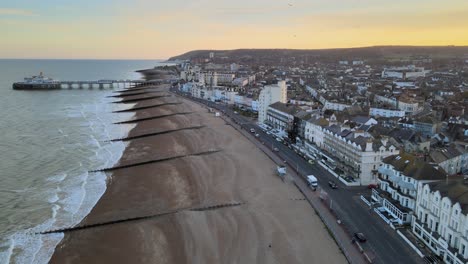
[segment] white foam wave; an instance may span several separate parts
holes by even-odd
[[[105,191],[107,178],[106,174],[101,172],[93,173],[87,173],[90,169],[110,167],[116,164],[121,157],[127,144],[122,142],[105,142],[108,140],[127,136],[129,131],[136,125],[114,125],[113,122],[133,118],[133,113],[123,113],[119,114],[111,113],[116,104],[98,103],[92,104],[81,104],[78,108],[70,108],[66,110],[68,117],[83,119],[83,123],[79,126],[81,131],[86,126],[91,132],[86,135],[90,137],[88,144],[90,148],[96,148],[95,156],[91,157],[92,161],[86,165],[80,162],[77,169],[82,173],[62,173],[48,178],[49,186],[56,186],[46,199],[51,205],[51,217],[43,223],[33,228],[10,235],[7,244],[0,245],[0,248],[6,248],[6,250],[0,253],[0,262],[5,259],[7,263],[47,263],[51,258],[56,247],[64,237],[63,233],[40,235],[35,233],[60,228],[73,226],[81,222],[89,213]],[[57,131],[64,136],[65,132],[61,129]],[[103,103],[110,98],[102,98]],[[86,166],[97,166],[91,168]]]
[[[53,205],[52,209],[51,218],[39,225],[14,234],[9,237],[7,243],[3,245],[8,247],[6,251],[0,253],[0,260],[5,261],[4,263],[47,263],[50,259],[55,248],[64,236],[63,233],[39,235],[38,232],[49,230],[53,227],[56,220],[57,211],[60,209],[60,205]]]
[[[61,182],[68,176],[65,172],[48,178],[47,181],[52,182]]]

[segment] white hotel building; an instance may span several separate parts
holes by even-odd
[[[258,104],[258,123],[264,123],[267,118],[267,112],[269,105],[278,102],[287,103],[287,89],[286,82],[283,80],[278,82],[278,84],[274,85],[268,85],[264,87],[261,91],[259,95]]]
[[[468,181],[461,179],[452,179],[428,184],[418,183],[418,193],[415,211],[415,215],[412,220],[412,231],[426,246],[443,259],[445,263],[456,264],[463,264],[468,263]]]
[[[357,182],[361,185],[375,184],[377,181],[376,177],[377,171],[383,159],[391,155],[399,154],[399,151],[396,147],[395,141],[391,138],[383,137],[380,139],[373,139],[370,135],[363,131],[353,131],[337,125],[333,125],[324,128],[323,149],[338,159],[338,168],[342,170],[347,175],[354,177]]]
[[[398,224],[410,224],[416,204],[418,184],[444,180],[446,175],[423,161],[418,161],[415,157],[409,154],[403,153],[402,154],[389,156],[383,160],[383,163],[378,170],[379,181],[378,179],[379,189],[373,189],[372,194],[372,199],[380,204],[392,218],[396,220]]]
[[[375,108],[374,108],[370,108],[369,113],[370,116],[376,116],[389,118],[394,117],[404,117],[405,115],[405,111],[396,109]]]

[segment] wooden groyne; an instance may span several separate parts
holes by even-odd
[[[212,150],[196,153],[189,154],[170,157],[151,160],[122,165],[113,167],[100,169],[91,171],[89,172],[107,172],[115,170],[123,169],[133,167],[145,165],[155,163],[163,162],[187,157],[198,156],[202,156],[209,155],[221,152],[222,150],[220,149],[218,150]]]
[[[68,232],[76,231],[104,226],[117,224],[134,221],[150,219],[174,214],[185,211],[206,211],[219,209],[231,207],[235,207],[240,206],[245,204],[245,202],[232,202],[230,203],[226,203],[210,205],[196,207],[182,208],[145,216],[140,216],[129,218],[114,220],[98,223],[86,225],[72,227],[55,229],[36,233],[37,234],[67,233]]]

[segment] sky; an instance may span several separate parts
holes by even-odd
[[[290,0],[286,1],[252,0],[221,1],[217,0],[132,0],[18,0],[12,1],[0,0],[0,58],[105,59],[165,59],[194,49],[281,48],[304,49],[341,48],[383,45],[468,45],[468,0]]]

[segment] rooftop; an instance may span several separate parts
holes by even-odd
[[[279,111],[290,114],[290,115],[294,115],[302,111],[303,110],[299,108],[294,105],[290,104],[286,104],[281,102],[277,102],[272,104],[268,107],[270,107]]]
[[[415,156],[407,153],[402,153],[398,155],[393,155],[383,159],[384,163],[391,165],[395,168],[395,170],[399,171],[406,176],[412,178],[416,180],[442,180],[446,179],[446,175],[444,171],[440,169],[435,168],[429,164],[423,161],[418,160]]]
[[[459,203],[461,207],[464,214],[468,214],[468,185],[464,179],[460,177],[455,178],[457,179],[452,179],[447,181],[443,181],[429,184],[431,191],[439,191],[442,197],[447,197],[451,200],[453,204]]]

